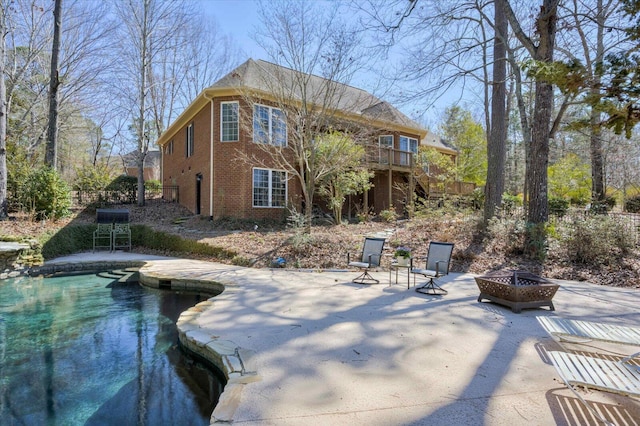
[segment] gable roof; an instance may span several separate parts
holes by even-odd
[[[262,60],[249,59],[202,92],[168,128],[156,142],[162,146],[199,111],[214,96],[238,95],[246,91],[259,92],[267,97],[276,93],[294,101],[300,101],[305,98],[312,103],[315,99],[327,102],[327,107],[340,112],[350,118],[373,120],[379,127],[387,127],[391,130],[402,130],[424,135],[426,130],[390,104],[361,89],[333,81],[311,74],[306,74]],[[333,95],[329,100],[325,95],[328,91]],[[303,86],[307,93],[300,93]]]

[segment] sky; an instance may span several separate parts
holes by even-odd
[[[252,0],[200,0],[206,13],[210,16],[213,17],[225,34],[230,34],[247,56],[256,59],[267,59],[262,48],[255,43],[250,36],[254,27],[260,24],[260,22],[257,10],[258,6],[256,2]]]
[[[254,28],[260,25],[260,20],[257,1],[253,0],[198,0],[202,3],[204,11],[217,22],[223,33],[232,35],[233,39],[245,54],[245,58],[270,60],[264,51],[251,37]],[[419,122],[434,131],[437,124],[446,108],[457,102],[460,97],[461,89],[459,91],[453,90],[451,96],[438,100]],[[414,110],[424,110],[422,106],[410,105],[403,105],[393,104],[411,118],[416,119]],[[367,91],[368,88],[358,84],[358,80],[367,82],[367,76],[360,75],[355,78],[352,84]]]

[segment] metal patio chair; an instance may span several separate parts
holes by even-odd
[[[385,240],[384,238],[376,238],[366,237],[364,243],[362,253],[358,260],[352,261],[349,252],[347,255],[347,262],[349,267],[356,267],[364,271],[360,275],[352,280],[352,282],[361,284],[374,283],[379,283],[379,281],[370,275],[369,270],[380,266],[381,258]]]
[[[112,223],[98,223],[96,229],[93,234],[93,249],[94,253],[97,249],[108,249],[110,252],[112,249]]]
[[[412,263],[411,272],[414,276],[414,287],[416,275],[422,275],[429,280],[421,286],[416,288],[416,291],[422,293],[430,295],[443,295],[449,293],[436,284],[434,280],[443,276],[448,275],[452,253],[454,247],[454,243],[436,242],[430,242],[426,262],[425,268],[414,268]]]
[[[128,223],[114,223],[112,233],[112,244],[113,250],[120,249],[126,249],[131,250],[131,232],[130,227]]]

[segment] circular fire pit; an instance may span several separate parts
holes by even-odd
[[[480,302],[485,299],[495,303],[510,307],[514,313],[518,313],[524,308],[530,308],[549,307],[551,311],[555,310],[552,299],[560,285],[526,271],[494,271],[475,278],[480,294],[477,300]]]

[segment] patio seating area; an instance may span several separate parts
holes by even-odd
[[[555,313],[544,309],[527,309],[518,314],[501,305],[477,302],[478,289],[473,274],[452,273],[438,280],[448,291],[447,297],[433,297],[407,289],[406,282],[389,286],[387,270],[369,272],[381,284],[361,285],[352,283],[353,272],[315,272],[286,269],[257,269],[180,259],[155,259],[141,269],[141,276],[150,283],[169,280],[173,289],[186,289],[195,282],[211,282],[226,286],[222,294],[185,312],[178,321],[182,341],[199,351],[214,351],[230,380],[213,415],[213,421],[249,424],[308,425],[354,424],[359,425],[413,424],[418,425],[482,424],[487,425],[536,424],[600,424],[591,411],[566,387],[553,367],[549,353],[562,349],[539,325],[538,317],[561,317],[630,326],[640,324],[640,293],[638,289],[597,286],[582,282],[561,281],[554,299]],[[603,391],[586,391],[578,389],[580,396],[602,416],[619,424],[634,424],[640,416],[639,399]],[[131,253],[95,254],[95,257],[125,256]],[[81,260],[71,257],[65,261],[76,263]]]

